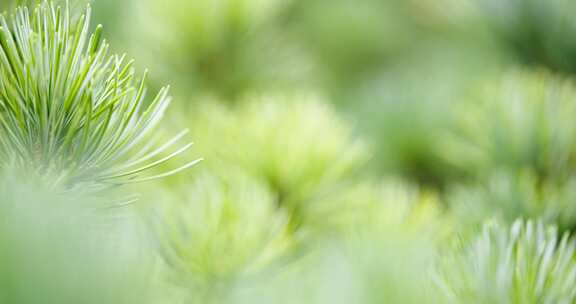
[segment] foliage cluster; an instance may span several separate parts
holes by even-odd
[[[368,0],[357,2],[317,0],[130,0],[118,2],[106,0],[41,1],[0,2],[0,59],[0,304],[154,303],[576,303],[576,261],[573,232],[576,227],[576,124],[576,85],[573,79],[575,29],[569,17],[570,0]],[[129,49],[138,60],[115,54],[118,49]],[[140,65],[152,67],[152,74],[139,76]],[[173,104],[166,81],[175,85]],[[92,13],[106,26],[92,23]]]

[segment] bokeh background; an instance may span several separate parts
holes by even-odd
[[[538,268],[545,247],[559,245],[562,233],[576,229],[576,85],[576,35],[575,2],[570,0],[209,0],[69,0],[72,8],[92,7],[93,25],[101,24],[114,52],[129,54],[139,71],[149,70],[148,87],[155,92],[165,85],[171,85],[172,104],[161,126],[160,137],[187,129],[194,146],[184,157],[205,159],[189,170],[155,182],[128,187],[127,191],[141,194],[139,201],[129,207],[130,241],[147,254],[129,254],[138,271],[152,273],[152,284],[129,278],[122,281],[152,292],[155,303],[561,303],[573,303],[575,297],[561,282],[575,279],[567,272],[576,269],[573,252],[545,255],[567,273],[555,273]],[[515,258],[525,271],[503,276],[510,248],[527,254]],[[498,285],[496,278],[513,283],[525,276],[544,277],[546,286],[536,286]],[[17,3],[0,0],[3,10]],[[422,274],[423,269],[433,269],[430,278]],[[144,302],[124,296],[125,301]]]

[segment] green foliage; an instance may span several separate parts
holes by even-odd
[[[314,199],[328,195],[353,181],[358,171],[363,165],[367,156],[365,144],[353,137],[351,128],[339,118],[329,105],[314,96],[294,95],[256,96],[249,101],[231,108],[215,103],[207,104],[193,113],[198,118],[191,121],[189,126],[202,154],[208,156],[206,165],[223,172],[232,168],[238,168],[263,181],[272,189],[279,205],[287,209],[292,218],[293,224],[297,226],[308,219],[305,209]]]
[[[576,92],[574,85],[570,80],[557,77],[545,72],[524,72],[516,71],[489,82],[480,88],[476,94],[456,108],[454,115],[456,122],[453,133],[443,148],[449,161],[471,175],[482,177],[495,170],[503,170],[515,172],[527,170],[541,179],[561,180],[570,176],[573,169],[576,150],[573,121],[571,114],[576,108],[575,96]]]
[[[525,172],[517,174],[500,172],[495,174],[482,183],[464,186],[464,185],[457,186],[450,191],[448,200],[456,218],[467,225],[482,223],[487,218],[493,218],[505,223],[511,223],[519,217],[534,218],[540,218],[544,223],[557,224],[561,230],[572,229],[576,226],[575,207],[574,202],[576,198],[574,179],[572,178],[562,182],[548,181],[542,181],[530,173]]]
[[[68,191],[65,195],[55,193],[51,189],[47,189],[43,181],[16,171],[3,171],[0,180],[0,303],[25,304],[44,303],[48,304],[99,303],[123,304],[138,303],[147,303],[150,270],[149,259],[143,252],[144,246],[138,237],[134,218],[127,212],[103,208],[109,202],[104,198],[98,198],[74,191]]]
[[[290,34],[282,33],[298,40],[312,61],[321,86],[327,87],[337,100],[354,104],[358,101],[348,96],[340,96],[365,85],[384,71],[394,70],[396,75],[401,74],[403,69],[411,69],[427,63],[421,62],[416,63],[412,60],[426,54],[428,63],[432,57],[445,55],[450,56],[454,63],[461,61],[455,56],[461,56],[466,45],[449,44],[445,42],[460,39],[466,41],[465,35],[477,34],[477,30],[463,18],[459,19],[456,13],[460,9],[464,10],[463,1],[443,0],[366,0],[359,2],[320,0],[292,0],[286,15],[283,29]],[[468,30],[464,31],[450,24],[457,21],[465,24]],[[478,43],[483,40],[477,38],[469,43]],[[449,13],[445,12],[445,7],[451,7]],[[474,51],[469,47],[465,52]],[[402,71],[397,69],[403,65]]]
[[[182,288],[187,298],[195,303],[204,303],[218,299],[225,299],[232,286],[243,279],[249,279],[274,261],[290,243],[286,233],[287,218],[281,211],[277,210],[273,196],[266,186],[251,178],[240,173],[230,173],[219,177],[205,172],[190,183],[173,191],[159,194],[160,200],[155,213],[149,216],[155,238],[160,246],[162,257],[166,264],[169,281]]]
[[[428,195],[402,183],[391,181],[386,181],[371,190],[372,195],[356,196],[357,201],[368,200],[366,207],[357,212],[363,212],[363,216],[358,217],[359,221],[351,225],[345,234],[316,243],[309,244],[304,257],[290,264],[283,272],[240,286],[235,303],[373,303],[436,303],[436,291],[432,283],[431,276],[435,260],[436,242],[442,238],[443,228],[437,221],[436,204]]]
[[[268,89],[272,87],[289,87],[294,82],[304,83],[301,78],[305,76],[306,68],[299,68],[304,58],[300,58],[298,45],[293,45],[288,37],[277,33],[276,29],[281,15],[289,1],[281,0],[236,0],[222,1],[200,0],[193,1],[181,0],[170,0],[162,2],[150,0],[136,2],[137,23],[145,28],[135,47],[144,57],[163,58],[163,64],[155,68],[167,79],[176,80],[183,92],[183,96],[215,96],[232,101],[255,89]],[[142,49],[142,40],[147,47]]]
[[[374,171],[401,175],[427,185],[440,186],[450,175],[450,169],[439,155],[433,153],[439,137],[446,125],[449,116],[450,100],[454,97],[449,87],[438,85],[432,80],[423,84],[419,82],[411,83],[405,77],[392,73],[375,82],[369,84],[365,90],[359,94],[354,109],[350,111],[357,122],[358,128],[366,135],[373,147],[374,155],[371,167]],[[426,97],[422,96],[423,91],[416,89],[426,85]],[[415,73],[427,73],[426,70]]]
[[[8,8],[12,5],[12,1],[2,1],[4,2],[0,3],[0,9],[3,10],[7,9]]]
[[[529,0],[502,1],[498,0],[473,0],[479,9],[481,17],[486,24],[492,31],[497,41],[512,55],[514,59],[524,64],[534,66],[543,66],[555,71],[573,74],[576,70],[576,43],[574,39],[576,35],[576,26],[571,13],[576,7],[576,3],[569,0],[553,0],[549,1]]]
[[[398,55],[401,52],[409,51],[414,36],[418,34],[415,23],[406,9],[407,5],[399,1],[368,0],[357,3],[342,1],[312,0],[307,1],[297,0],[292,3],[287,23],[290,30],[297,34],[315,61],[321,62],[322,77],[326,77],[332,88],[339,88],[354,83]]]
[[[428,274],[433,262],[433,246],[425,241],[414,239],[410,241],[391,238],[387,236],[360,241],[334,244],[325,247],[308,257],[307,261],[291,266],[292,271],[274,278],[270,281],[258,282],[257,287],[240,290],[232,303],[304,303],[308,304],[337,303],[435,303],[434,289]]]
[[[0,12],[4,12],[4,10],[9,11],[14,9],[17,7],[28,6],[30,9],[42,3],[47,1],[45,0],[3,0],[0,4]],[[88,0],[51,0],[50,3],[61,5],[67,4],[75,9],[81,9],[80,5],[85,5]]]
[[[353,302],[366,298],[367,303],[374,303],[391,297],[399,302],[415,303],[427,297],[421,286],[430,282],[426,275],[415,281],[413,275],[431,267],[434,251],[434,241],[443,237],[442,226],[438,221],[439,210],[436,196],[398,181],[365,182],[314,202],[308,208],[309,219],[295,232],[288,229],[288,214],[278,206],[272,191],[255,179],[233,170],[229,170],[217,176],[206,172],[189,182],[156,195],[156,202],[162,201],[166,205],[158,205],[157,212],[149,216],[166,267],[165,276],[174,288],[173,298],[188,303],[223,303],[266,302],[277,298],[282,304],[300,300],[309,303],[322,303],[328,299]],[[307,231],[324,232],[323,238],[317,232],[313,242],[306,236]],[[341,284],[356,282],[351,288],[339,289]],[[411,293],[403,294],[410,287]]]
[[[446,303],[573,303],[576,299],[573,286],[576,282],[576,263],[574,259],[574,239],[567,233],[560,236],[555,226],[545,226],[540,222],[525,222],[518,220],[509,228],[505,225],[487,224],[479,236],[470,242],[464,242],[454,255],[448,255],[440,269],[438,284],[444,292]]]
[[[572,81],[546,70],[511,70],[510,61],[549,67],[552,71],[572,72],[570,6],[567,0],[465,0],[365,0],[360,2],[315,0],[179,0],[109,1],[29,1],[0,17],[0,303],[164,303],[313,303],[575,303],[576,270],[572,232],[576,227],[574,178],[576,93]],[[113,54],[101,26],[90,22],[91,9],[79,9],[88,2],[111,31],[105,35],[118,47],[129,46],[155,71],[151,80],[137,76],[134,61]],[[195,164],[200,157],[206,158],[202,168],[155,183],[128,185],[122,189],[143,193],[143,199],[117,199],[113,186],[152,180],[179,172]],[[155,98],[147,98],[147,86],[166,82],[174,83],[182,100],[170,114],[168,88],[162,88]],[[179,144],[189,131],[166,137],[163,128],[188,127],[198,149]],[[194,160],[173,170],[176,156]],[[478,7],[488,13],[476,20]],[[1,0],[1,10],[13,4]]]
[[[484,217],[495,217],[506,222],[513,222],[517,217],[540,218],[546,222],[558,225],[563,229],[576,227],[576,221],[572,215],[573,203],[572,183],[576,152],[575,129],[571,113],[576,110],[576,90],[572,81],[543,71],[521,71],[515,70],[495,79],[483,82],[475,92],[453,109],[454,122],[452,129],[437,148],[443,155],[444,160],[467,178],[451,185],[450,203],[460,219],[475,223],[482,222]]]
[[[98,26],[92,35],[89,29],[89,10],[79,17],[73,17],[68,9],[54,6],[44,2],[31,11],[26,8],[19,8],[7,19],[0,16],[0,157],[3,164],[14,163],[36,170],[51,172],[57,175],[56,180],[66,184],[73,184],[87,182],[106,185],[148,179],[153,177],[138,177],[138,174],[166,160],[150,161],[168,147],[164,146],[159,150],[153,150],[154,145],[145,142],[158,123],[169,102],[168,89],[164,88],[152,101],[146,101],[145,79],[136,80],[131,61],[127,61],[124,56],[108,56],[108,44],[102,40],[102,27]]]

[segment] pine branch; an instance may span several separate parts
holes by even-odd
[[[509,228],[504,225],[486,225],[480,235],[469,244],[463,245],[458,254],[447,256],[439,283],[446,297],[447,303],[574,303],[576,296],[573,287],[576,282],[576,264],[574,258],[575,245],[573,237],[566,233],[560,237],[557,228],[553,226],[546,227],[540,222],[526,222],[518,220]]]
[[[0,16],[0,159],[3,165],[14,163],[45,173],[56,173],[67,185],[82,182],[94,182],[98,184],[116,184],[150,179],[139,175],[185,152],[191,145],[187,145],[160,161],[151,160],[170,149],[174,149],[175,142],[154,151],[154,145],[144,145],[157,126],[170,102],[167,87],[163,88],[151,101],[147,98],[146,73],[139,79],[135,74],[132,60],[127,60],[125,55],[109,55],[109,45],[102,37],[102,25],[97,26],[92,34],[89,28],[90,20],[90,6],[78,17],[73,17],[68,6],[60,7],[44,1],[32,10],[20,6],[9,16]],[[181,167],[185,169],[198,161],[195,161]]]

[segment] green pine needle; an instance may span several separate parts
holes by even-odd
[[[576,299],[576,292],[573,287],[576,282],[576,262],[573,257],[576,247],[573,237],[566,233],[560,236],[555,226],[545,226],[540,222],[535,222],[518,220],[509,228],[504,225],[487,225],[479,236],[472,242],[460,248],[459,253],[446,258],[438,282],[446,297],[445,303],[574,303]]]
[[[140,174],[175,157],[191,146],[187,145],[159,161],[150,161],[172,147],[178,140],[172,140],[158,149],[145,141],[156,127],[169,103],[168,88],[162,88],[153,100],[148,101],[145,83],[147,73],[141,78],[136,78],[132,60],[127,60],[125,55],[108,55],[109,45],[102,37],[102,26],[97,26],[94,32],[90,33],[90,6],[79,18],[72,17],[69,7],[60,7],[44,1],[31,11],[25,7],[18,8],[9,16],[0,16],[0,159],[4,165],[14,162],[44,172],[56,172],[68,184],[88,181],[100,184],[112,184],[146,180],[167,175],[147,176],[141,178]],[[196,164],[196,160],[177,169],[166,173],[174,173]]]

